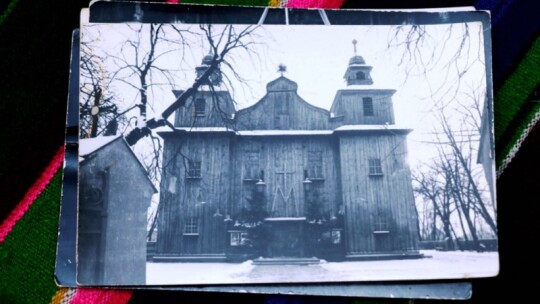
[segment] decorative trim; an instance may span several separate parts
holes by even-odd
[[[344,1],[345,0],[289,0],[286,4],[285,6],[291,8],[340,8]]]
[[[540,111],[537,111],[532,120],[528,123],[527,127],[523,130],[520,136],[517,141],[512,147],[508,153],[502,161],[502,163],[498,169],[497,168],[496,177],[499,178],[519,150],[522,144],[531,131],[534,126],[540,121]]]

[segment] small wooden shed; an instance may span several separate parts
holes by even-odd
[[[150,180],[146,171],[122,136],[106,136],[80,140],[79,153],[79,183],[77,259],[77,280],[80,285],[100,285],[107,284],[130,285],[145,284],[147,210],[153,194],[158,191]]]

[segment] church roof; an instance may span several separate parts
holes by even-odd
[[[390,131],[410,133],[412,129],[400,126],[394,125],[344,125],[339,127],[334,130],[335,132],[338,131]]]
[[[365,65],[366,63],[362,56],[358,55],[354,55],[356,56],[351,57],[349,61],[349,66],[354,64]]]
[[[295,136],[318,135],[331,135],[336,132],[359,131],[369,132],[378,131],[390,131],[410,133],[412,129],[406,127],[393,125],[344,125],[334,129],[324,130],[235,130],[223,127],[195,127],[191,128],[181,127],[176,127],[174,131],[164,131],[158,132],[159,135],[164,136],[175,134],[175,131],[183,131],[193,133],[211,133],[228,132],[236,134],[238,136]]]
[[[212,64],[213,56],[213,54],[209,53],[203,57],[202,61],[202,65],[204,65],[208,66]]]
[[[269,82],[266,87],[267,87],[267,92],[274,91],[284,91],[288,90],[293,91],[297,91],[298,87],[298,84],[284,76],[281,76],[274,80]]]
[[[381,86],[375,84],[365,85],[360,85],[356,84],[354,85],[349,85],[339,89],[338,91],[353,91],[357,90],[361,91],[372,90],[380,91],[382,93],[392,93],[392,94],[396,92],[396,90],[387,87]]]

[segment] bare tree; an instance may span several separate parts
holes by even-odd
[[[81,118],[90,117],[96,121],[98,116],[103,119],[93,124],[89,137],[93,137],[107,133],[116,133],[107,130],[125,129],[130,121],[137,121],[138,125],[146,121],[147,109],[153,88],[157,86],[172,86],[175,82],[174,75],[175,71],[159,60],[173,52],[179,53],[179,59],[182,55],[185,47],[187,30],[180,30],[173,26],[168,26],[169,31],[165,31],[163,25],[138,25],[126,24],[129,34],[121,43],[121,45],[108,48],[96,47],[101,41],[102,34],[99,26],[89,25],[83,33],[81,44],[81,77],[82,81],[81,90]],[[127,106],[130,102],[126,100],[121,100],[114,95],[119,84],[124,84],[122,90],[134,89],[136,98]],[[139,114],[135,116],[132,111],[139,108]],[[124,104],[123,108],[119,108],[119,104]]]
[[[80,70],[81,75],[80,96],[80,109],[79,113],[80,125],[80,138],[96,137],[100,133],[107,135],[115,134],[118,127],[118,118],[120,117],[116,103],[118,99],[110,88],[110,84],[114,81],[112,75],[106,71],[103,66],[103,58],[93,52],[91,47],[87,41],[81,41],[81,47]]]
[[[186,104],[186,101],[191,97],[204,85],[208,85],[213,90],[216,83],[212,78],[221,78],[223,66],[228,68],[233,77],[242,80],[241,76],[237,74],[229,58],[231,53],[237,51],[242,51],[250,53],[250,47],[258,43],[254,40],[250,38],[258,26],[249,26],[239,29],[232,25],[225,25],[221,31],[215,32],[213,26],[209,24],[199,26],[208,42],[212,57],[210,62],[205,68],[204,72],[200,73],[192,85],[187,89],[161,113],[160,117],[149,119],[145,125],[139,126],[126,135],[127,142],[131,145],[136,144],[141,138],[151,135],[151,130],[163,126],[169,126],[174,129],[174,128],[167,119],[171,115],[180,107]],[[219,102],[215,99],[215,105],[219,110]],[[229,77],[225,76],[226,81],[231,81]]]
[[[432,202],[435,213],[443,224],[446,237],[450,237],[451,232],[458,228],[465,241],[472,239],[473,249],[482,250],[478,234],[479,224],[484,223],[488,226],[493,235],[497,235],[497,227],[494,218],[496,210],[485,194],[486,190],[482,182],[480,168],[475,163],[479,133],[478,125],[479,109],[474,110],[474,105],[479,106],[479,102],[466,103],[462,102],[457,104],[457,110],[451,113],[460,113],[458,123],[452,123],[444,110],[439,111],[438,120],[441,128],[440,132],[434,132],[434,139],[432,143],[437,145],[438,155],[430,164],[425,164],[429,169],[428,173],[419,172],[415,174],[414,179],[417,185],[416,192]],[[452,212],[456,213],[452,222]],[[477,221],[477,216],[483,220],[481,222]],[[455,227],[457,219],[460,227]]]
[[[432,233],[435,238],[437,222],[436,219],[438,218],[442,224],[445,238],[447,241],[448,249],[453,250],[454,246],[455,233],[452,226],[451,219],[452,214],[455,209],[452,200],[449,185],[440,176],[444,177],[444,174],[439,167],[433,167],[428,173],[420,172],[412,176],[417,185],[413,190],[432,204],[435,216],[432,225]]]
[[[117,130],[125,135],[127,141],[132,147],[143,138],[152,151],[144,155],[140,155],[152,180],[158,183],[162,168],[160,161],[162,150],[162,140],[150,130],[166,125],[174,129],[168,118],[203,86],[214,92],[216,86],[223,84],[231,89],[234,81],[241,83],[245,81],[234,69],[234,58],[231,54],[243,51],[252,56],[257,56],[250,48],[257,43],[254,34],[258,26],[237,27],[230,25],[217,27],[211,25],[189,26],[154,24],[126,24],[122,30],[128,33],[119,39],[119,44],[108,48],[96,48],[91,44],[99,42],[101,34],[98,26],[94,32],[83,37],[83,62],[81,66],[82,78],[89,83],[81,89],[89,96],[81,101],[81,112],[82,128],[90,130],[84,137],[115,134]],[[180,77],[185,78],[185,70],[181,70],[185,57],[193,53],[193,48],[208,49],[212,57],[209,64],[200,71],[192,85],[175,100],[169,103],[161,114],[157,111],[163,107],[164,101],[157,99],[154,90],[163,88],[168,91],[172,90]],[[214,108],[223,119],[230,119],[220,107],[218,94],[212,94]],[[131,91],[131,94],[122,94],[123,99],[134,95],[134,100],[120,100],[112,93],[120,87],[124,92]],[[147,119],[150,107],[154,113],[152,118]],[[95,55],[94,49],[102,52]]]
[[[470,208],[481,216],[489,226],[495,235],[497,234],[497,225],[492,214],[488,208],[485,197],[482,193],[483,192],[478,185],[479,175],[474,173],[472,167],[473,159],[473,151],[471,144],[474,141],[471,139],[459,141],[456,137],[454,132],[451,127],[447,117],[443,114],[441,114],[440,118],[444,133],[445,134],[454,159],[455,165],[462,169],[463,175],[458,177],[465,180],[464,185],[461,183],[456,184],[456,193],[462,192],[467,189],[465,195],[467,210]],[[463,147],[463,144],[469,145],[469,147]],[[465,186],[465,188],[459,187],[457,186]]]
[[[452,23],[436,27],[416,24],[410,25],[397,25],[390,32],[388,38],[388,48],[402,52],[398,63],[406,74],[405,81],[415,78],[419,78],[429,84],[429,96],[434,102],[432,108],[444,107],[448,102],[452,102],[459,94],[463,93],[463,80],[474,73],[478,67],[484,67],[483,38],[483,31],[481,27],[476,28],[476,33],[468,23]],[[432,80],[432,71],[443,77],[437,82]]]
[[[468,23],[455,23],[430,27],[423,25],[400,25],[393,27],[388,37],[388,49],[398,50],[400,55],[398,63],[406,75],[405,81],[420,80],[428,89],[422,98],[428,101],[425,113],[437,122],[439,126],[431,133],[431,138],[422,143],[436,147],[437,154],[414,173],[415,193],[433,206],[430,213],[424,214],[423,222],[425,227],[431,226],[431,236],[435,237],[439,223],[446,239],[457,239],[462,238],[466,241],[472,240],[474,249],[480,250],[478,230],[487,225],[491,231],[491,235],[497,235],[497,228],[495,220],[496,208],[486,195],[486,186],[481,176],[482,168],[475,163],[480,133],[481,102],[485,100],[487,83],[484,59],[483,30],[481,26],[472,26]]]

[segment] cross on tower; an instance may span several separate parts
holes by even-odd
[[[278,72],[282,73],[281,74],[282,77],[283,75],[287,70],[286,64],[285,66],[284,64],[279,64],[278,68]]]
[[[354,52],[355,56],[357,52],[356,44],[357,46],[357,40],[355,39],[351,42],[353,43]]]

